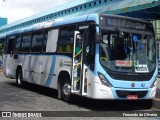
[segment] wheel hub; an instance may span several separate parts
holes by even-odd
[[[18,83],[20,86],[21,83],[21,79],[20,81],[21,77],[20,79],[21,75],[19,75],[18,78]]]
[[[71,93],[71,87],[69,83],[65,83],[67,84],[64,84],[63,89],[63,93],[67,96],[69,96]]]

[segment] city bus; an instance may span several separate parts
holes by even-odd
[[[95,99],[102,99],[106,100],[110,99],[115,100],[138,100],[151,99],[155,97],[158,72],[156,54],[156,45],[153,27],[150,22],[133,18],[123,16],[102,14],[91,14],[72,18],[67,18],[57,19],[40,23],[10,31],[0,34],[0,39],[5,41],[3,53],[3,72],[8,77],[16,79],[17,86],[22,87],[26,81],[27,82],[51,88],[58,90],[58,97],[66,101],[70,101],[74,95],[84,96],[85,97]]]

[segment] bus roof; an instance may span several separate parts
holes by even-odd
[[[35,24],[30,26],[18,29],[8,32],[1,34],[0,33],[0,38],[3,37],[5,37],[5,35],[10,35],[19,33],[32,31],[37,30],[48,28],[60,26],[65,25],[76,23],[88,21],[95,21],[96,23],[99,22],[98,14],[89,14],[91,15],[86,15],[72,18],[68,19],[63,18],[59,18],[57,19],[44,22]]]
[[[10,35],[19,33],[32,31],[37,30],[48,28],[60,26],[65,25],[76,23],[78,23],[88,21],[95,21],[98,25],[99,21],[99,15],[101,15],[113,17],[128,19],[133,19],[131,20],[139,21],[147,23],[150,23],[147,21],[141,20],[136,18],[132,18],[124,16],[114,15],[108,14],[104,14],[92,13],[94,14],[85,15],[77,17],[73,17],[73,18],[71,17],[70,19],[66,18],[59,18],[54,20],[50,20],[48,21],[35,24],[33,24],[33,25],[22,28],[21,28],[7,32],[3,33],[0,33],[0,38],[2,38],[6,36],[6,35]]]

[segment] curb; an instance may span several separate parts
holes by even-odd
[[[154,98],[152,102],[152,107],[154,107],[160,109],[160,99],[158,98]]]

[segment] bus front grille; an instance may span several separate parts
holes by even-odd
[[[138,95],[138,98],[143,98],[147,95],[148,91],[135,91],[137,92],[130,91],[120,90],[116,90],[116,93],[119,98],[127,98],[128,95]]]

